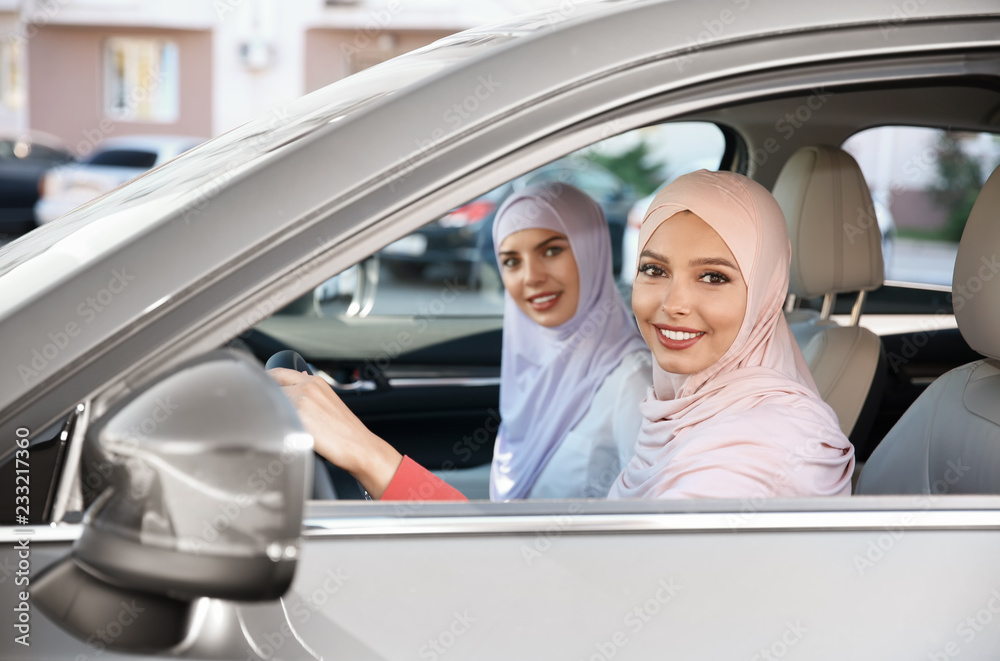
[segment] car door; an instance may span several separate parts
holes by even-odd
[[[764,494],[738,502],[311,503],[306,513],[302,552],[294,584],[282,601],[250,605],[221,601],[205,607],[223,620],[232,612],[241,625],[216,639],[216,658],[511,658],[641,658],[668,653],[685,658],[841,658],[859,654],[876,658],[989,658],[1000,641],[994,621],[1000,572],[992,561],[1000,544],[997,497],[928,496],[776,501]],[[448,152],[427,154],[390,196],[387,182],[373,193],[342,201],[334,212],[288,219],[273,208],[266,210],[286,222],[267,236],[275,244],[256,257],[228,264],[231,274],[193,287],[173,323],[164,316],[121,331],[114,352],[94,350],[88,365],[102,357],[100,387],[80,385],[86,370],[67,371],[46,393],[73,402],[145,387],[144,383],[179,354],[195,354],[232,338],[330,276],[425,222],[509,179],[610,134],[763,95],[866,85],[897,85],[908,79],[966,77],[971,69],[996,77],[996,19],[952,20],[946,25],[877,22],[892,14],[865,9],[872,3],[847,3],[860,25],[847,29],[829,8],[791,10],[796,21],[824,17],[839,28],[752,39],[753,29],[778,18],[773,12],[745,13],[733,26],[734,39],[699,51],[667,53],[656,61],[642,59],[515,109],[481,133],[464,135]],[[94,654],[92,649],[60,632],[57,623],[35,613],[33,649],[11,646],[10,659]],[[81,528],[33,526],[32,572],[66,553]],[[721,2],[674,15],[674,44],[720,17]],[[5,409],[2,430],[14,435],[14,415],[52,422],[30,391]],[[613,16],[634,28],[671,17],[642,5]],[[597,39],[603,30],[624,23],[579,21],[569,37]],[[306,197],[309,192],[258,163],[256,175]],[[0,543],[12,563],[21,533],[5,526]],[[319,251],[326,271],[296,278],[296,270]],[[236,209],[223,192],[204,216]],[[5,588],[0,607],[13,613],[20,599]],[[232,185],[232,196],[248,195],[252,177]],[[984,51],[973,67],[965,56],[971,42]],[[252,278],[256,288],[232,289],[237,275]],[[207,627],[192,634],[207,642],[213,634]],[[746,155],[733,154],[735,167],[746,167]],[[515,56],[533,62],[531,48]],[[245,223],[252,230],[257,217],[249,212]],[[198,149],[185,164],[209,154]],[[152,298],[139,301],[143,309],[158,302]],[[306,145],[303,157],[320,157]]]

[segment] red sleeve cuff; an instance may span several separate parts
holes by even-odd
[[[408,457],[404,455],[403,460],[383,494],[380,500],[427,501],[464,501],[468,500],[463,494]]]

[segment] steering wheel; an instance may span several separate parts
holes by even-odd
[[[354,477],[344,470],[330,463],[321,455],[314,452],[314,473],[312,499],[321,500],[348,499],[363,499],[370,498]],[[282,350],[271,356],[264,365],[265,369],[280,367],[314,375],[313,369],[298,352],[291,350]]]

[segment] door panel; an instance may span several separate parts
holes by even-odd
[[[573,532],[563,523],[573,515],[543,517],[518,535],[482,535],[309,538],[294,589],[303,598],[315,592],[320,577],[331,572],[346,579],[326,604],[317,607],[300,632],[313,649],[367,648],[351,658],[494,658],[641,659],[670,657],[715,659],[783,657],[825,659],[866,658],[899,659],[934,658],[958,648],[966,659],[992,659],[1000,642],[1000,627],[963,625],[968,617],[992,618],[1000,606],[1000,572],[991,560],[1000,549],[998,530],[723,530],[679,533],[653,530],[631,533]],[[896,512],[887,521],[906,516]]]
[[[1000,644],[1000,571],[994,560],[1000,550],[1000,518],[995,497],[896,497],[761,502],[703,501],[695,510],[690,503],[630,503],[631,513],[621,503],[575,502],[493,504],[386,503],[349,506],[313,503],[307,513],[307,530],[294,584],[281,601],[247,605],[211,600],[212,623],[239,617],[246,637],[223,636],[206,621],[193,643],[214,658],[309,658],[308,649],[325,658],[374,659],[426,658],[529,659],[641,659],[670,657],[688,659],[769,658],[833,659],[862,658],[895,659],[946,658],[993,659]],[[69,659],[96,651],[69,637],[38,611],[32,613],[32,648],[4,643],[4,659]],[[66,553],[75,527],[63,543],[37,543],[32,550],[32,573]],[[11,529],[5,529],[0,556],[12,563]],[[12,612],[16,592],[0,590],[0,608]]]

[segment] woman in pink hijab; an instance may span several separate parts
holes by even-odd
[[[751,498],[850,495],[854,449],[840,430],[834,411],[822,401],[782,312],[789,279],[790,248],[784,216],[768,190],[738,173],[700,171],[681,176],[655,196],[641,227],[639,265],[633,289],[633,308],[639,328],[654,357],[653,386],[640,406],[643,417],[634,456],[611,488],[608,498]]]

